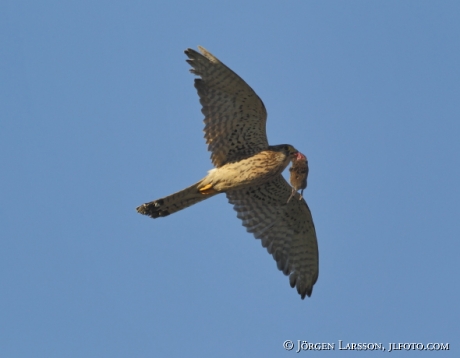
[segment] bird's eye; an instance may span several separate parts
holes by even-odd
[[[289,151],[289,146],[285,145],[284,148],[285,151]]]

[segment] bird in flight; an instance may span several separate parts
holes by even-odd
[[[315,229],[309,207],[297,190],[303,188],[301,183],[293,182],[294,190],[283,177],[282,173],[291,160],[294,168],[302,166],[301,159],[306,157],[290,144],[269,145],[266,133],[267,112],[261,99],[247,83],[203,47],[199,47],[200,53],[192,49],[186,49],[187,61],[192,67],[190,71],[197,76],[194,83],[200,99],[205,126],[205,137],[214,167],[204,178],[187,188],[168,196],[141,205],[136,209],[139,213],[155,218],[164,217],[221,193],[225,193],[247,230],[255,236],[275,259],[278,269],[288,276],[291,287],[295,286],[302,299],[311,295],[313,287],[318,277],[318,249]],[[298,196],[300,200],[289,200],[293,195]]]

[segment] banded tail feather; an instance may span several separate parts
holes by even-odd
[[[202,180],[189,187],[168,196],[143,204],[135,209],[141,214],[149,216],[152,218],[164,217],[186,208],[211,197],[217,194],[218,192],[212,190],[209,186],[203,188],[199,186],[204,181]]]

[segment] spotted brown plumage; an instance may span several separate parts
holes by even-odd
[[[262,246],[267,248],[268,252],[273,255],[279,269],[286,275],[290,275],[290,287],[296,287],[303,300],[306,295],[310,296],[314,285],[318,277],[318,250],[315,229],[309,208],[304,200],[292,200],[287,204],[287,200],[291,193],[291,187],[282,176],[278,176],[272,180],[262,184],[227,192],[227,197],[237,212],[237,216],[241,219],[248,232],[253,233],[256,238],[261,240]]]
[[[192,49],[186,49],[185,54],[189,57],[187,61],[193,68],[189,71],[202,78],[195,79],[195,84],[202,106],[202,112],[205,116],[205,138],[208,145],[208,150],[212,152],[211,158],[214,165],[218,168],[228,162],[238,161],[239,159],[248,157],[260,151],[268,148],[268,143],[265,126],[267,117],[266,109],[262,101],[246,82],[206,50],[199,46],[201,54]]]
[[[304,199],[290,200],[293,190],[281,174],[291,160],[294,168],[302,168],[301,156],[306,159],[299,151],[289,144],[269,146],[265,128],[267,115],[264,104],[257,95],[241,78],[202,47],[199,47],[201,54],[191,49],[184,51],[188,57],[187,61],[192,67],[191,72],[200,77],[194,80],[205,117],[205,136],[214,166],[203,179],[193,185],[174,194],[143,204],[137,208],[138,212],[153,218],[164,217],[218,194],[225,193],[248,231],[256,237],[274,258],[278,267],[285,275],[290,275],[290,287],[296,287],[302,299],[310,295],[318,276],[318,249],[315,229],[310,211]],[[297,186],[290,182],[297,189],[304,189],[302,182]]]

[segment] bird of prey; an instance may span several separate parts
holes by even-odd
[[[199,47],[201,53],[189,48],[184,52],[188,57],[187,61],[192,67],[191,72],[197,76],[194,83],[200,99],[205,126],[205,137],[214,167],[204,178],[187,188],[168,196],[141,205],[136,209],[140,213],[155,218],[164,217],[218,194],[225,193],[229,201],[233,206],[246,229],[255,236],[275,259],[278,269],[289,276],[290,286],[296,288],[302,299],[311,295],[313,287],[318,277],[318,250],[316,234],[310,210],[304,199],[287,201],[292,192],[292,188],[283,177],[282,173],[291,160],[303,155],[290,144],[269,146],[266,134],[266,125],[267,113],[263,102],[249,85],[235,73],[204,48]]]
[[[288,201],[293,197],[298,190],[301,190],[299,200],[301,200],[303,196],[303,191],[307,186],[307,178],[309,170],[307,158],[303,154],[299,152],[292,160],[292,165],[289,169],[290,173],[290,182],[292,186],[292,193]]]

